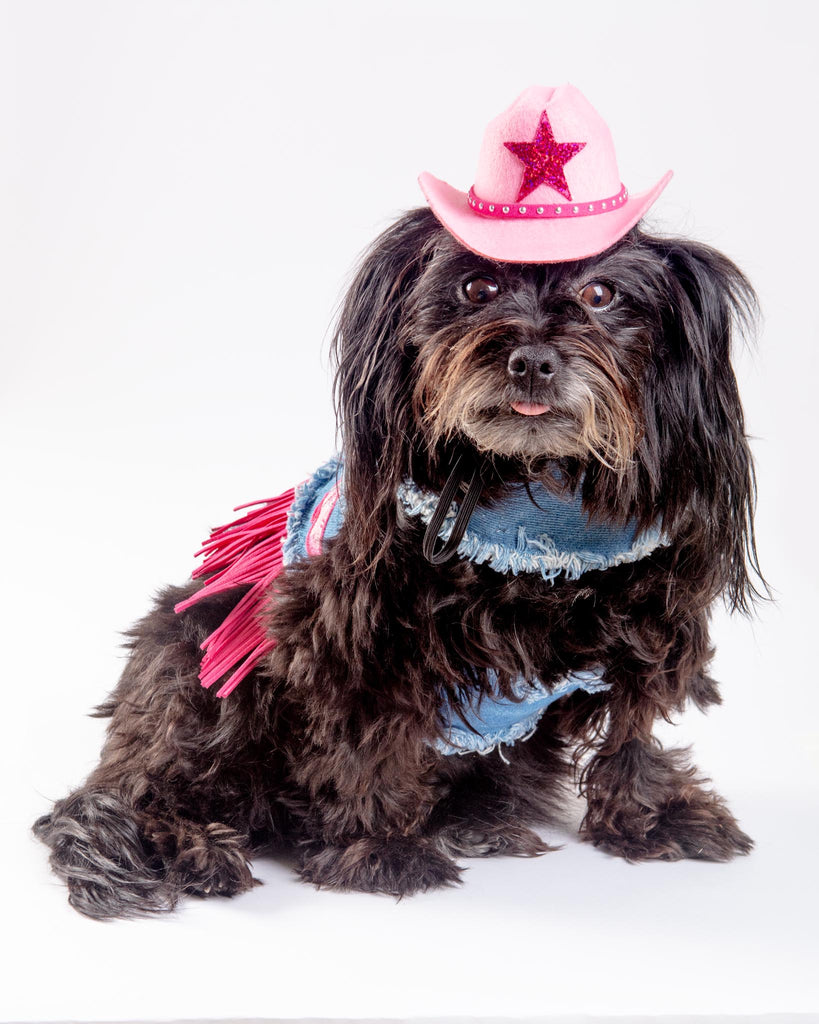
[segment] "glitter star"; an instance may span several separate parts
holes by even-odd
[[[515,201],[519,202],[540,185],[546,184],[558,192],[568,200],[573,200],[564,174],[564,165],[586,146],[586,142],[570,142],[562,143],[555,140],[545,109],[542,113],[536,136],[532,142],[505,142],[504,146],[523,162],[525,169],[519,192]]]

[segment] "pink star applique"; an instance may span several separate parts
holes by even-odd
[[[545,109],[542,113],[536,136],[532,142],[505,142],[504,146],[524,163],[524,176],[515,202],[519,202],[540,185],[546,184],[558,192],[568,200],[573,200],[564,174],[564,165],[586,146],[586,142],[557,142],[554,137]]]

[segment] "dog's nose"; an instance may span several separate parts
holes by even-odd
[[[531,344],[518,347],[509,356],[507,367],[508,373],[514,382],[525,387],[532,387],[551,380],[559,367],[560,359],[554,347],[544,344]]]

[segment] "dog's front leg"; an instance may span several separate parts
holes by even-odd
[[[326,742],[309,741],[293,760],[293,779],[309,796],[309,812],[304,822],[300,847],[300,877],[320,887],[405,895],[458,882],[460,870],[424,833],[424,827],[437,797],[432,770],[435,753],[420,744],[402,714],[383,711],[371,716],[356,715],[347,722],[340,716],[330,725],[325,706],[320,729]]]
[[[725,861],[751,850],[753,841],[741,830],[722,797],[707,787],[707,782],[689,762],[687,750],[664,748],[651,734],[653,720],[678,708],[689,691],[706,703],[717,699],[712,682],[701,672],[687,683],[680,675],[682,665],[667,664],[650,677],[637,674],[613,679],[606,734],[582,772],[582,790],[589,806],[581,827],[581,835],[593,844],[630,861],[654,859],[673,860],[686,858]]]
[[[279,731],[293,791],[289,803],[301,877],[321,887],[405,895],[457,882],[460,872],[454,861],[438,850],[427,826],[433,809],[445,793],[436,765],[441,758],[429,741],[435,735],[438,697],[419,650],[423,624],[390,604],[388,583],[356,589],[343,580],[327,584],[329,558],[319,557],[291,569],[282,579],[271,628],[279,641],[271,656],[271,670],[284,681],[278,705]]]
[[[686,858],[724,861],[749,852],[753,844],[749,837],[742,831],[721,796],[705,788],[705,782],[688,762],[686,750],[664,750],[657,741],[650,737],[631,739],[614,752],[594,756],[586,770],[584,788],[588,809],[581,828],[583,837],[597,846],[631,861],[654,859],[671,860]]]

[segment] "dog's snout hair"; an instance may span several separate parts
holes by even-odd
[[[612,470],[621,471],[631,462],[640,431],[640,418],[635,383],[615,357],[611,340],[587,325],[563,322],[547,330],[526,318],[500,317],[470,328],[458,321],[442,328],[428,339],[421,349],[420,370],[413,397],[416,416],[426,432],[430,446],[461,436],[469,439],[482,452],[525,460],[567,457],[593,458]],[[542,417],[523,417],[514,412],[511,404],[522,401],[542,403],[550,411]]]

